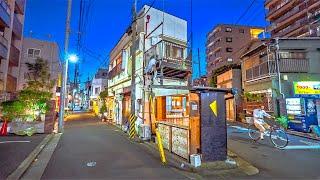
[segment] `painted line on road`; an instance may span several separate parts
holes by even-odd
[[[320,144],[318,143],[307,141],[303,140],[299,140],[299,142],[306,144],[310,146],[320,146]]]
[[[1,141],[0,144],[13,143],[29,143],[32,141]]]
[[[320,149],[320,145],[314,146],[300,145],[290,145],[292,146],[287,146],[281,149],[292,150],[300,150],[315,149]]]
[[[239,126],[231,126],[229,127],[233,128],[243,131],[248,131],[248,128],[244,128]]]

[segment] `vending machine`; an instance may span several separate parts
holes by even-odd
[[[320,122],[320,99],[312,98],[286,98],[286,109],[289,122],[288,126],[291,129],[302,132],[310,132],[310,126],[313,125],[318,125]]]

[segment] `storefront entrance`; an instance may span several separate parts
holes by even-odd
[[[229,98],[231,99],[226,99],[226,119],[229,121],[235,121],[235,109],[234,98]]]

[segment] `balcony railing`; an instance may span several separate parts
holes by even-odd
[[[5,27],[9,27],[10,25],[10,10],[9,6],[5,0],[0,0],[0,19],[1,23],[0,24],[1,24]]]
[[[304,18],[297,21],[293,24],[284,29],[280,32],[277,32],[273,35],[276,37],[283,37],[297,29],[307,24],[308,19],[307,18],[307,17]]]
[[[10,51],[9,64],[12,66],[18,66],[19,64],[20,52],[18,48],[17,48],[13,45],[11,45]]]
[[[271,8],[267,14],[267,18],[270,18],[274,16],[278,16],[280,13],[280,12],[285,10],[289,8],[294,2],[295,1],[287,0],[285,1],[287,2],[283,2],[282,6],[273,8],[272,10]]]
[[[116,65],[108,74],[108,79],[112,79],[113,78],[117,75],[121,73],[123,71],[121,62],[120,64]]]
[[[251,81],[253,80],[266,78],[270,77],[276,73],[276,69],[275,62],[273,61],[268,61],[253,67],[246,70],[246,81]]]
[[[253,67],[246,70],[246,82],[250,81],[267,78],[272,76],[276,74],[277,72],[276,65],[275,61],[268,61]],[[305,73],[309,72],[309,60],[307,59],[294,59],[290,58],[292,59],[280,59],[279,64],[279,66],[280,72],[285,73]]]
[[[7,50],[8,42],[4,37],[0,35],[0,57],[1,59],[5,59],[7,58],[8,48]]]
[[[15,1],[15,5],[16,9],[15,7],[16,12],[20,14],[24,14],[24,12],[25,0],[17,0]]]
[[[13,26],[13,32],[16,38],[20,40],[22,36],[22,24],[18,18],[17,15],[14,15]]]
[[[280,59],[279,63],[280,71],[283,72],[301,72],[299,73],[305,72],[305,73],[309,71],[309,60],[307,59]]]
[[[185,47],[184,47],[167,42],[160,42],[148,50],[146,52],[146,58],[147,64],[146,62],[147,65],[152,58],[152,57],[156,59],[158,65],[159,63],[160,65],[165,67],[170,68],[173,70],[184,71],[191,71],[191,65],[192,67],[191,61],[185,58],[184,56]],[[172,56],[162,52],[162,45],[166,46],[165,47],[164,50],[165,53],[168,50],[165,49],[168,44],[172,45],[172,47],[177,47],[181,48],[181,52],[182,57],[172,57]],[[169,51],[171,52],[172,50],[171,48]],[[161,64],[160,62],[161,60]]]

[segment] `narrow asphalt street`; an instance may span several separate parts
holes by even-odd
[[[320,179],[320,174],[319,170],[320,164],[320,142],[318,141],[312,140],[305,138],[289,135],[289,143],[286,149],[280,150],[275,148],[267,137],[262,141],[254,142],[249,138],[247,129],[239,126],[229,126],[228,131],[228,148],[251,163],[260,170],[260,174],[250,177],[253,179],[264,178],[285,178],[314,179]]]
[[[186,179],[186,177],[181,174],[176,170],[162,165],[159,159],[137,144],[130,142],[119,130],[112,126],[109,126],[99,121],[90,114],[86,113],[80,113],[71,116],[65,124],[65,131],[61,138],[57,147],[41,179],[120,179],[176,179]]]

